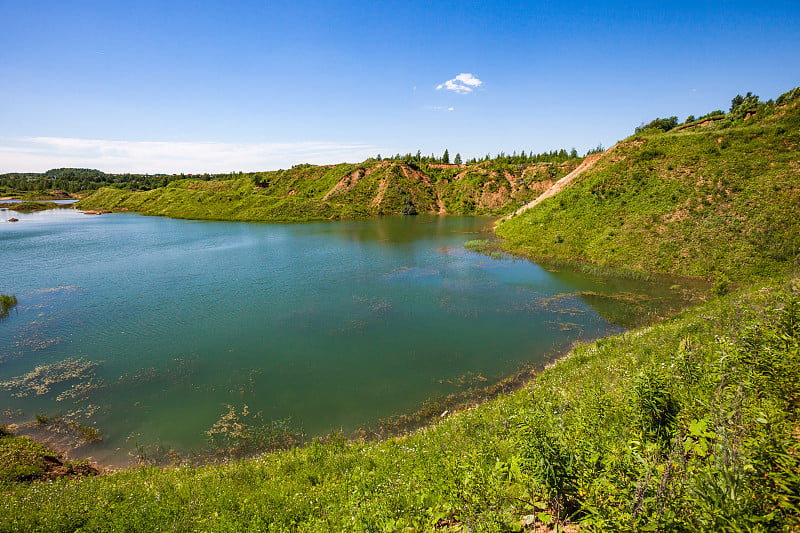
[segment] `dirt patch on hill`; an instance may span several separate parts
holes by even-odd
[[[383,200],[383,198],[388,187],[388,181],[385,177],[380,181],[377,193],[375,197],[371,203],[371,207],[376,208],[380,205]]]
[[[324,195],[321,201],[327,201],[332,196],[339,193],[349,191],[359,182],[361,178],[365,176],[365,172],[364,169],[358,168],[340,179],[329,192]]]
[[[428,186],[432,185],[431,184],[430,176],[418,170],[402,165],[401,169],[403,173],[406,178],[411,180],[423,183]]]

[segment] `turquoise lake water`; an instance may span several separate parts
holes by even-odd
[[[619,332],[642,311],[629,302],[647,300],[657,306],[680,304],[679,290],[658,284],[594,278],[568,271],[551,272],[525,260],[494,259],[465,250],[464,241],[490,237],[491,219],[476,217],[387,217],[365,221],[292,224],[233,223],[185,221],[126,214],[90,216],[69,208],[27,214],[0,211],[0,292],[17,296],[19,303],[0,324],[0,423],[29,423],[37,413],[95,427],[103,434],[102,442],[82,446],[80,453],[105,462],[123,463],[135,446],[156,443],[185,452],[205,446],[207,430],[231,407],[261,411],[265,420],[291,419],[291,424],[315,436],[338,428],[348,432],[394,414],[413,411],[426,400],[468,388],[494,383],[526,364],[536,364],[567,349],[574,342]],[[19,222],[4,222],[13,215]]]

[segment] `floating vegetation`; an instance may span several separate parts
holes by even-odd
[[[15,346],[21,348],[28,348],[34,351],[41,351],[61,342],[62,338],[57,337],[53,338],[27,338],[16,342]]]
[[[440,307],[449,313],[467,319],[471,319],[478,318],[481,313],[479,309],[473,303],[461,301],[457,302],[453,302],[451,296],[444,296],[440,298],[439,303]]]
[[[381,316],[389,313],[393,307],[391,302],[384,298],[375,297],[371,298],[359,296],[353,296],[353,300],[355,304],[365,305],[368,309],[371,315],[376,315]]]
[[[485,253],[487,250],[489,245],[489,241],[485,239],[477,239],[475,240],[469,240],[464,243],[464,247],[468,250],[478,253]]]
[[[76,428],[77,432],[81,435],[86,442],[98,442],[102,440],[102,435],[100,431],[96,428],[92,426],[86,425],[77,425]]]
[[[226,412],[205,432],[209,439],[209,444],[213,452],[221,453],[225,456],[244,456],[263,452],[289,448],[303,443],[306,439],[305,433],[299,430],[291,428],[290,419],[266,422],[263,418],[261,412],[251,413],[246,403],[240,411],[228,403]]]
[[[441,384],[447,383],[450,384],[454,384],[460,387],[474,387],[489,380],[480,373],[476,374],[468,370],[468,372],[458,377],[450,379],[443,379],[433,380]]]
[[[67,413],[63,417],[64,419],[73,420],[81,418],[84,418],[88,420],[95,418],[96,413],[100,410],[100,406],[97,404],[89,404],[85,406],[77,408]]]
[[[495,260],[500,260],[502,257],[500,250],[488,240],[484,239],[478,239],[474,240],[471,240],[464,243],[465,248],[473,252],[487,255]]]
[[[419,267],[414,267],[400,266],[394,268],[392,271],[384,276],[390,279],[395,278],[411,278],[431,276],[435,276],[440,275],[440,271],[436,269],[427,269]]]
[[[477,263],[473,263],[473,266],[480,268],[486,268],[490,269],[499,268],[506,268],[506,265],[493,261],[480,261]],[[501,255],[497,251],[495,255],[494,251],[490,256],[492,259],[499,260],[501,259]]]
[[[630,292],[626,292],[610,294],[600,293],[593,291],[582,291],[576,294],[581,297],[600,299],[607,299],[629,304],[633,303],[637,303],[653,299],[646,295],[640,294],[635,294]]]
[[[58,441],[61,447],[65,447],[76,448],[88,443],[94,443],[102,441],[103,437],[101,431],[97,428],[93,426],[81,423],[67,416],[49,417],[42,414],[37,414],[34,428],[37,434],[43,432],[50,437],[43,440],[50,441]],[[27,429],[31,430],[29,424]]]
[[[264,369],[260,368],[256,368],[248,370],[245,369],[233,371],[227,381],[226,385],[229,393],[243,396],[247,394],[251,395],[256,393],[256,378],[264,373]]]
[[[576,323],[570,322],[556,321],[548,320],[544,322],[549,324],[548,328],[552,331],[556,331],[567,332],[577,330],[581,330],[581,325]]]
[[[169,465],[174,466],[178,466],[186,464],[193,465],[199,465],[205,463],[205,458],[198,455],[192,452],[188,458],[183,456],[180,452],[171,447],[161,443],[157,443],[142,445],[137,441],[135,445],[135,451],[128,452],[135,460],[138,465],[162,466]],[[137,434],[131,434],[127,440],[137,439],[141,436]]]
[[[31,294],[43,294],[55,292],[66,291],[75,291],[82,290],[82,287],[76,286],[59,286],[57,287],[40,289],[32,291],[31,290]]]
[[[0,294],[0,319],[8,317],[10,311],[13,307],[17,306],[18,302],[17,297],[14,295]]]
[[[464,255],[468,252],[462,248],[458,247],[448,246],[439,246],[434,250],[439,254],[451,256],[459,256]]]
[[[11,391],[12,396],[22,398],[33,395],[40,396],[47,394],[55,386],[74,381],[85,384],[93,381],[95,368],[99,365],[99,362],[84,361],[83,359],[70,359],[46,365],[38,366],[31,372],[0,383],[0,388]]]
[[[105,387],[105,383],[101,380],[90,379],[89,381],[77,383],[57,396],[56,401],[60,402],[65,400],[70,399],[76,402],[88,400],[91,394]]]
[[[172,358],[165,367],[147,367],[138,369],[135,373],[126,373],[120,376],[113,384],[116,386],[138,386],[162,382],[173,384],[185,382],[189,377],[197,372],[198,356],[193,354],[192,356],[181,358]]]

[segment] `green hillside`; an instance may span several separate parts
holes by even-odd
[[[608,150],[591,170],[586,172],[568,189],[524,213],[500,224],[497,230],[509,250],[533,257],[547,257],[636,270],[715,278],[721,275],[740,280],[785,273],[798,259],[800,245],[800,89],[795,89],[772,103],[759,104],[745,101],[725,115],[693,121],[665,132],[656,127],[642,130]]]
[[[235,179],[217,180],[186,179],[172,182],[165,187],[147,191],[132,191],[115,188],[102,188],[79,203],[78,208],[96,210],[135,211],[143,214],[195,219],[252,221],[277,221],[360,218],[384,214],[440,213],[453,214],[496,214],[509,212],[529,201],[579,164],[580,158],[570,158],[560,163],[514,164],[488,161],[466,165],[436,164],[417,164],[412,161],[379,161],[371,159],[359,164],[344,164],[324,166],[298,165],[288,170],[247,174]]]

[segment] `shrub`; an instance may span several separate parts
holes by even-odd
[[[668,118],[657,118],[647,124],[642,124],[634,130],[636,134],[649,130],[660,130],[665,132],[675,128],[678,124],[677,116],[673,116]]]
[[[730,279],[725,274],[719,273],[716,277],[712,291],[716,296],[722,296],[728,293],[730,289]]]
[[[663,445],[667,444],[671,438],[680,408],[679,404],[670,391],[667,377],[652,368],[647,368],[636,380],[633,387],[638,409],[638,414],[642,429],[645,434],[658,441]]]

